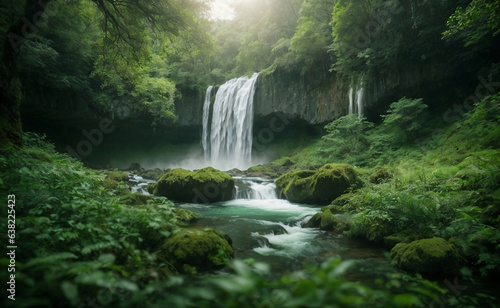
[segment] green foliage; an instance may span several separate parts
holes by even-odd
[[[119,202],[122,192],[103,188],[102,184],[105,176],[98,172],[87,169],[70,157],[55,152],[53,146],[34,134],[25,134],[26,147],[8,157],[0,155],[0,193],[16,195],[16,240],[22,240],[23,250],[17,250],[16,289],[23,290],[23,298],[19,302],[20,307],[79,306],[92,299],[101,304],[110,304],[114,307],[212,307],[214,303],[226,307],[255,307],[274,303],[286,307],[316,306],[321,307],[334,303],[348,307],[372,306],[377,307],[399,306],[403,303],[423,305],[438,297],[441,291],[433,284],[406,276],[378,279],[376,289],[347,280],[342,276],[353,263],[331,260],[318,267],[313,267],[275,279],[269,278],[269,266],[251,261],[249,266],[238,260],[228,264],[234,274],[202,277],[195,281],[174,274],[175,269],[156,253],[165,239],[178,232],[173,204],[161,198],[143,205],[128,206]],[[225,247],[225,251],[218,249],[211,257],[213,262],[220,265],[227,260],[226,251],[231,247]],[[406,283],[408,288],[390,287]],[[6,228],[4,220],[0,226]],[[9,261],[4,257],[2,263]]]
[[[498,1],[486,0],[474,0],[469,3],[465,9],[458,7],[454,13],[449,18],[447,22],[447,29],[443,34],[444,37],[454,36],[452,35],[462,34],[466,46],[478,44],[481,41],[483,41],[492,36],[497,36],[500,32],[500,5]]]
[[[374,124],[353,114],[354,115],[348,115],[341,117],[324,127],[328,135],[326,135],[322,138],[328,146],[328,150],[324,151],[332,151],[330,158],[345,159],[351,155],[359,155],[366,151],[369,147],[369,142],[367,136],[367,132],[374,127]]]
[[[67,300],[74,303],[84,294],[102,287],[136,284],[116,277],[125,276],[132,280],[157,279],[158,275],[149,271],[148,267],[155,262],[153,251],[162,240],[177,228],[172,203],[161,198],[145,206],[130,207],[118,202],[121,191],[105,189],[102,185],[104,176],[97,172],[87,169],[73,159],[54,151],[54,146],[33,134],[26,134],[24,138],[26,145],[24,149],[8,157],[0,157],[1,170],[0,177],[5,185],[0,189],[3,195],[12,194],[16,195],[16,239],[22,242],[24,249],[17,251],[16,256],[19,266],[15,272],[22,278],[19,282],[19,289],[30,290],[24,294],[24,300],[28,303],[37,298],[42,298],[46,301],[64,301],[54,291],[60,284],[68,296]],[[4,220],[2,227],[7,228]],[[36,285],[35,289],[29,285]]]
[[[384,119],[383,124],[384,128],[394,133],[397,139],[402,140],[402,143],[411,142],[417,138],[421,132],[423,126],[422,123],[426,120],[421,115],[428,106],[424,104],[422,99],[409,99],[403,96],[399,101],[392,103],[386,115],[381,115]]]
[[[331,23],[333,40],[330,49],[336,55],[336,62],[332,65],[332,69],[345,75],[350,76],[366,73],[367,80],[373,80],[391,73],[397,73],[398,68],[405,66],[411,67],[415,65],[427,63],[432,59],[442,59],[440,61],[447,61],[450,54],[461,52],[448,42],[441,40],[441,34],[444,30],[447,17],[454,11],[457,5],[456,1],[423,1],[411,2],[394,0],[386,1],[379,0],[373,1],[353,1],[341,0],[336,2],[332,15]]]
[[[331,19],[330,13],[334,5],[334,1],[316,0],[312,0],[308,1],[304,1],[300,10],[300,17],[297,22],[297,28],[291,40],[291,49],[297,56],[297,58],[306,63],[306,65],[311,66],[314,62],[324,58],[328,58],[327,52],[327,48],[331,43],[331,28],[328,26]]]
[[[37,35],[30,35],[22,47],[20,58],[20,70],[23,84],[28,88],[26,98],[31,108],[56,107],[65,110],[71,110],[65,97],[72,97],[72,101],[88,112],[87,117],[113,117],[121,111],[126,103],[132,117],[139,114],[153,116],[152,125],[168,125],[176,120],[174,101],[182,97],[176,86],[181,83],[183,88],[195,88],[208,83],[209,58],[214,48],[211,38],[206,32],[208,22],[203,16],[207,7],[205,1],[189,0],[150,1],[146,4],[136,2],[126,5],[113,5],[111,1],[89,1],[78,0],[60,6],[58,14],[47,19],[47,23],[37,25]],[[39,104],[39,96],[47,98]]]

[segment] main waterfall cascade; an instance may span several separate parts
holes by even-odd
[[[252,135],[253,123],[253,100],[258,73],[254,73],[251,78],[243,77],[233,79],[220,86],[216,93],[213,105],[211,105],[211,99],[213,87],[208,87],[203,109],[203,124],[202,143],[206,162],[215,168],[223,170],[227,170],[232,168],[245,169],[251,166]]]

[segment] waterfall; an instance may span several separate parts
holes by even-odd
[[[205,160],[209,159],[208,154],[210,150],[210,142],[209,137],[210,133],[208,129],[208,125],[210,112],[210,105],[213,87],[214,86],[209,86],[207,89],[204,103],[203,108],[203,117],[202,121],[203,121],[202,143],[202,145],[204,150],[205,158]]]
[[[359,117],[363,117],[363,100],[364,90],[362,78],[360,78],[360,80],[358,84],[357,83],[354,89],[352,85],[349,90],[348,97],[349,101],[348,112],[349,115],[357,113]],[[356,105],[354,105],[354,100],[356,103]],[[355,90],[355,94],[354,96],[354,92]]]
[[[363,84],[361,81],[360,86],[356,93],[356,100],[358,115],[361,118],[363,115],[363,93],[364,91]]]
[[[276,189],[276,185],[272,182],[258,182],[251,180],[243,180],[239,181],[242,184],[236,186],[236,199],[246,199],[261,200],[278,199]]]
[[[208,163],[215,168],[225,170],[233,168],[245,169],[251,165],[252,136],[253,122],[253,99],[258,73],[254,73],[251,78],[245,77],[236,78],[228,81],[220,87],[216,93],[211,114],[210,113],[210,98],[206,98],[203,113],[203,130],[202,141],[205,157]],[[209,92],[207,88],[207,97]],[[211,124],[209,119],[211,116]]]
[[[353,114],[354,110],[353,112],[353,89],[351,85],[349,92],[349,104],[348,113],[349,115]]]

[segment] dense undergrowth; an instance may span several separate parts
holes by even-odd
[[[235,261],[230,266],[236,274],[222,277],[206,277],[197,281],[174,275],[156,258],[154,248],[165,238],[178,229],[172,203],[164,199],[158,199],[143,206],[130,206],[121,202],[128,189],[121,184],[114,189],[104,188],[105,176],[99,172],[88,169],[68,156],[55,152],[52,145],[32,134],[25,134],[26,147],[8,156],[1,156],[1,192],[16,195],[16,242],[19,248],[16,257],[16,307],[55,307],[105,305],[125,307],[137,306],[148,307],[161,304],[176,307],[211,307],[215,304],[226,307],[270,307],[274,305],[285,307],[314,306],[323,307],[326,303],[344,306],[359,306],[365,304],[383,307],[417,303],[422,305],[436,299],[442,290],[432,284],[406,276],[390,277],[379,282],[384,291],[376,291],[361,284],[347,281],[340,277],[350,263],[332,260],[322,265],[272,281],[266,279],[269,269],[265,264]],[[397,289],[401,281],[407,281],[407,289]],[[9,259],[3,258],[2,263],[6,265]],[[5,305],[14,303],[5,299]]]
[[[325,307],[329,305],[351,307],[369,305],[375,307],[405,306],[410,305],[425,306],[438,298],[444,291],[434,284],[405,275],[392,275],[377,281],[379,288],[371,288],[359,283],[348,281],[341,276],[353,264],[335,259],[277,279],[270,278],[267,264],[236,260],[230,263],[228,270],[231,274],[190,277],[179,275],[157,255],[160,243],[180,229],[173,204],[164,198],[151,199],[142,204],[128,205],[131,194],[125,184],[114,180],[110,175],[86,168],[79,162],[64,154],[57,153],[52,145],[37,135],[25,133],[25,147],[6,156],[0,156],[0,187],[3,196],[15,195],[16,233],[16,292],[15,301],[4,297],[2,306],[31,307],[92,307],[96,305],[114,307],[215,307]],[[5,267],[10,261],[4,255],[0,261]],[[1,220],[2,229],[7,230],[6,220]]]
[[[327,134],[311,146],[289,156],[299,166],[303,166],[335,162],[350,163],[357,166],[364,179],[364,187],[344,197],[343,203],[335,202],[324,210],[351,214],[353,226],[348,235],[366,239],[374,243],[383,244],[389,249],[397,243],[441,236],[460,249],[464,268],[455,270],[468,276],[472,274],[492,278],[500,273],[500,97],[498,93],[486,97],[476,104],[474,109],[453,123],[442,123],[442,115],[430,117],[422,100],[412,100],[405,98],[393,104],[381,124],[377,125],[351,115],[340,118],[326,126]]]

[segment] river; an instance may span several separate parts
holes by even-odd
[[[235,200],[206,204],[176,203],[176,207],[190,210],[199,215],[200,219],[190,227],[212,227],[229,235],[233,241],[232,245],[235,251],[235,258],[242,259],[252,259],[270,264],[273,275],[279,276],[289,272],[303,269],[307,263],[317,265],[331,257],[339,257],[345,260],[357,260],[355,269],[349,273],[350,278],[370,284],[375,279],[395,270],[390,264],[384,253],[384,249],[377,247],[373,247],[364,242],[351,239],[345,236],[322,231],[316,228],[304,228],[300,226],[321,209],[317,206],[293,203],[277,198],[276,187],[273,181],[260,178],[235,178],[236,184]],[[148,194],[142,188],[149,181],[135,176],[132,180],[135,184],[132,190]]]

